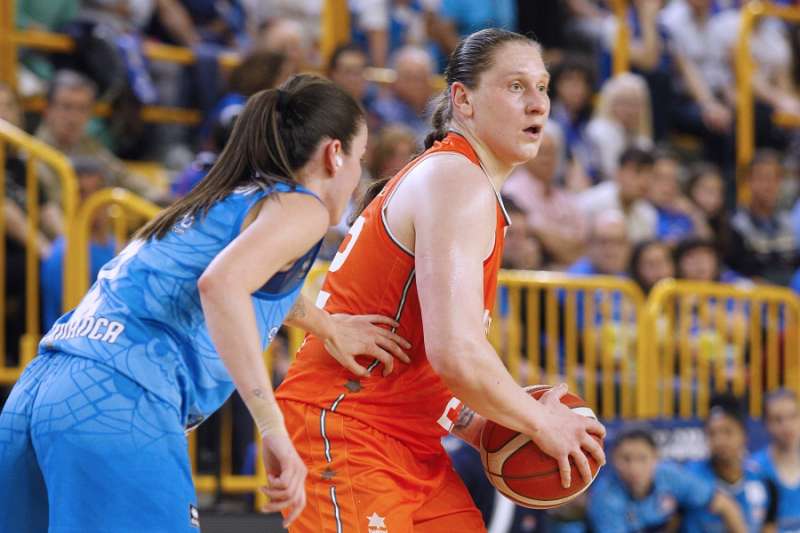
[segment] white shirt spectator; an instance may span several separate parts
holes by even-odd
[[[634,146],[643,149],[651,149],[653,144],[650,138],[644,135],[630,137],[619,123],[604,117],[598,117],[592,119],[588,124],[585,132],[586,138],[592,148],[592,159],[599,167],[604,179],[609,179],[616,175],[620,156],[627,147]]]
[[[589,218],[593,218],[603,211],[612,210],[620,210],[625,216],[629,239],[633,244],[656,237],[658,215],[654,207],[644,200],[636,200],[626,211],[620,202],[618,184],[613,181],[606,181],[578,194],[577,201],[580,208]]]

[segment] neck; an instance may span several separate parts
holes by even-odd
[[[763,218],[771,218],[773,214],[773,210],[771,206],[766,205],[756,201],[752,201],[750,206],[750,210],[752,214],[758,217]]]
[[[712,467],[719,477],[730,484],[736,483],[741,479],[743,474],[741,462],[739,461],[721,461],[712,459]]]
[[[774,458],[784,463],[800,463],[800,450],[795,446],[783,446],[777,443],[773,443],[771,446],[771,451]]]
[[[708,17],[708,12],[703,10],[698,10],[691,7],[691,14],[693,19],[699,23],[704,24]]]
[[[467,128],[454,124],[452,129],[466,138],[476,153],[483,167],[496,190],[500,191],[503,185],[514,168],[514,165],[502,162],[490,151],[486,145],[482,142]]]

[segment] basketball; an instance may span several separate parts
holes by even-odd
[[[487,421],[482,431],[480,451],[482,461],[487,477],[494,487],[504,495],[521,506],[536,509],[546,509],[559,506],[571,500],[586,490],[590,484],[584,481],[574,463],[572,467],[572,485],[566,489],[562,486],[557,461],[543,452],[528,436],[499,425],[491,421]],[[589,417],[596,418],[594,413],[578,395],[569,392],[561,398],[561,402],[578,413]],[[533,385],[524,389],[537,400],[552,387],[548,385]],[[592,474],[592,481],[595,479],[600,466],[591,456],[587,455]],[[595,437],[602,443],[600,437]]]

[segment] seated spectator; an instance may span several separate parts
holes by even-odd
[[[517,270],[539,270],[543,267],[542,247],[536,237],[526,224],[526,213],[513,200],[504,197],[503,202],[511,223],[507,228],[503,251],[502,268]]]
[[[636,427],[629,427],[621,431],[615,439],[611,455],[611,469],[601,475],[589,489],[588,506],[588,518],[593,531],[632,533],[642,531],[668,531],[680,518],[680,514],[704,509],[720,516],[727,532],[743,533],[747,531],[742,514],[734,500],[711,482],[698,478],[679,465],[660,461],[655,440],[647,429]]]
[[[734,82],[728,76],[729,72],[725,64],[723,44],[721,37],[713,32],[711,23],[712,7],[710,0],[678,0],[665,11],[661,20],[669,34],[669,49],[678,74],[674,84],[677,94],[671,108],[672,126],[679,131],[700,137],[703,141],[707,158],[719,166],[729,183],[729,190],[733,190],[734,151],[733,136],[733,108],[735,97],[731,88]]]
[[[397,76],[387,93],[377,98],[372,107],[371,112],[380,127],[393,123],[401,123],[414,131],[421,143],[424,138],[429,132],[430,128],[425,116],[428,104],[433,92],[433,62],[428,52],[421,48],[411,47],[404,47],[397,52],[392,61]]]
[[[300,72],[318,63],[318,59],[315,55],[311,42],[301,23],[295,20],[287,18],[275,18],[267,21],[261,28],[254,44],[254,50],[277,52],[287,55],[288,61],[287,69],[292,75]]]
[[[401,47],[409,45],[425,46],[427,41],[426,26],[426,16],[423,8],[417,0],[351,0],[349,4],[350,8],[353,41],[369,52],[371,66],[384,67],[388,58]]]
[[[739,207],[731,219],[732,233],[732,243],[726,260],[729,266],[742,275],[775,284],[787,286],[793,274],[800,264],[800,248],[792,227],[789,210],[779,208],[778,201],[784,174],[784,170],[777,153],[769,150],[761,150],[756,154],[747,172],[747,180],[751,194],[750,205]]]
[[[675,265],[669,245],[663,242],[655,240],[641,242],[635,246],[631,255],[629,275],[639,286],[646,295],[661,280],[675,277]]]
[[[613,179],[617,171],[620,156],[627,147],[636,147],[644,150],[653,148],[649,91],[642,77],[631,73],[623,73],[609,80],[602,87],[594,117],[586,126],[586,136],[591,156],[589,172],[598,181]]]
[[[129,172],[121,161],[98,141],[89,135],[87,128],[95,104],[96,90],[94,83],[79,73],[71,71],[61,71],[56,74],[48,95],[48,103],[43,117],[43,121],[36,132],[36,137],[72,158],[83,157],[98,159],[109,172],[109,185],[124,187],[152,201],[164,203],[167,199],[145,179]],[[60,206],[61,198],[61,185],[58,178],[49,167],[42,166],[40,171],[47,200]]]
[[[50,254],[42,259],[40,276],[42,303],[42,331],[47,331],[63,313],[63,279],[65,248],[65,239],[60,235],[54,242]],[[89,247],[90,284],[96,280],[99,271],[105,263],[111,260],[116,253],[116,245],[111,237],[107,222],[107,214],[100,210],[92,222]],[[89,158],[74,158],[73,163],[78,182],[81,203],[104,187],[107,182],[104,169],[100,161]]]
[[[374,88],[367,81],[365,74],[368,63],[368,59],[365,52],[358,46],[354,44],[344,44],[335,49],[330,58],[327,71],[329,79],[353,96],[367,108],[372,105],[375,95]]]
[[[590,152],[585,130],[592,113],[592,95],[594,88],[594,73],[590,61],[579,56],[569,56],[553,70],[552,86],[552,102],[550,116],[550,120],[558,124],[563,132],[567,157],[569,161],[573,161],[581,166],[580,181],[585,181],[585,171],[590,161]],[[577,191],[583,189],[588,185],[567,183],[567,187]]]
[[[624,215],[619,211],[612,208],[598,213],[590,219],[590,229],[588,239],[587,254],[567,269],[567,273],[579,275],[593,275],[626,276],[628,262],[630,255],[630,243]]]
[[[548,122],[543,131],[541,145],[537,156],[515,170],[511,175],[503,187],[502,193],[512,199],[526,215],[525,220],[528,229],[543,246],[545,255],[545,263],[552,264],[555,269],[562,268],[576,261],[585,252],[587,227],[586,219],[577,204],[575,195],[559,187],[555,182],[558,171],[564,166],[563,138],[557,124]]]
[[[709,237],[710,231],[704,218],[701,213],[681,192],[680,184],[682,168],[680,162],[674,153],[664,150],[660,150],[655,153],[654,176],[648,195],[649,202],[656,208],[658,217],[656,237],[660,240],[666,241],[672,244],[686,237],[694,236]]]
[[[800,527],[800,484],[798,484],[798,457],[800,457],[800,414],[797,397],[794,392],[787,389],[780,389],[771,393],[767,396],[764,408],[764,421],[770,440],[769,445],[752,456],[752,463],[761,479],[767,484],[767,491],[770,496],[769,506],[775,511],[775,519],[778,531],[797,531]]]
[[[749,284],[749,282],[723,265],[720,252],[712,241],[699,238],[689,238],[679,242],[674,251],[674,257],[676,268],[677,278],[682,279],[705,282],[737,283]]]
[[[579,194],[578,203],[585,216],[594,217],[601,212],[609,210],[618,210],[623,213],[627,225],[628,237],[633,244],[645,240],[654,238],[656,234],[658,216],[656,210],[645,198],[652,181],[654,161],[652,153],[636,148],[627,148],[620,157],[619,167],[614,180],[603,182]]]
[[[376,137],[370,153],[366,167],[371,181],[382,180],[392,177],[406,165],[413,157],[416,151],[416,140],[413,131],[400,124],[387,126]]]
[[[709,235],[725,258],[731,240],[731,233],[728,213],[725,210],[724,187],[723,179],[717,167],[707,163],[697,163],[690,169],[690,177],[686,186],[686,193],[689,199],[702,217],[709,230]]]
[[[517,25],[517,20],[516,2],[509,0],[495,0],[491,2],[480,0],[441,0],[437,9],[430,12],[430,24],[428,33],[441,50],[444,56],[448,56],[456,47],[461,38],[474,32],[489,27],[498,27],[514,31]]]
[[[762,531],[764,527],[774,527],[774,517],[768,517],[768,496],[765,485],[759,478],[756,470],[746,463],[747,447],[746,416],[739,400],[734,396],[727,394],[712,398],[710,410],[705,426],[705,434],[710,454],[708,459],[687,464],[688,470],[698,477],[715,484],[719,490],[725,493],[737,502],[750,532]],[[723,518],[718,514],[712,513],[707,509],[693,509],[684,516],[681,530],[688,533],[724,530]]]

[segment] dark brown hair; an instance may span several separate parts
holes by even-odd
[[[280,52],[270,51],[257,51],[247,56],[231,73],[229,84],[230,91],[238,93],[246,97],[250,96],[261,90],[274,88],[281,80],[279,78],[285,67],[287,59],[286,55]]]
[[[319,143],[326,138],[340,140],[345,154],[350,152],[352,142],[360,124],[364,123],[364,110],[351,96],[326,79],[311,75],[298,75],[285,83],[282,88],[262,91],[250,97],[243,111],[238,115],[229,141],[208,173],[190,193],[167,208],[140,230],[135,237],[144,239],[164,237],[183,216],[205,215],[214,204],[224,198],[239,186],[253,184],[270,187],[280,182],[298,185],[297,173],[310,159]]]
[[[436,141],[444,139],[447,134],[449,122],[452,117],[452,113],[450,93],[453,83],[459,82],[471,89],[477,88],[481,74],[493,66],[494,52],[502,45],[509,42],[519,42],[533,45],[539,47],[538,43],[534,40],[521,34],[497,28],[488,28],[473,33],[462,40],[451,54],[445,71],[446,87],[434,102],[434,109],[431,120],[433,130],[425,140],[425,149],[430,148]]]

